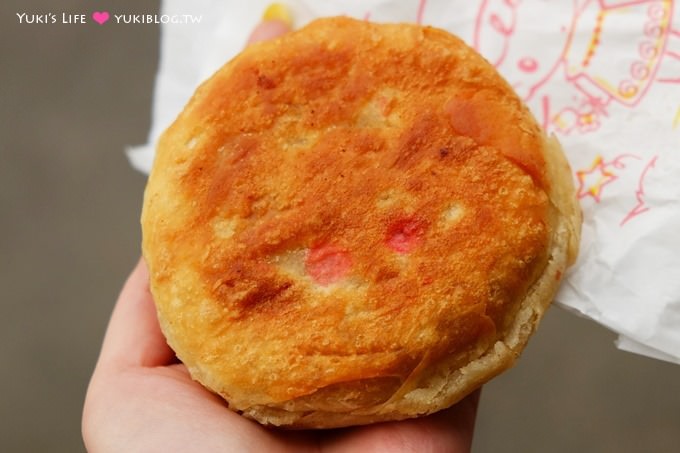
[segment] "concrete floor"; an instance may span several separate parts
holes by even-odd
[[[139,255],[139,213],[145,178],[130,168],[122,151],[126,145],[144,143],[149,125],[151,97],[157,60],[159,30],[153,25],[111,25],[18,24],[16,12],[91,13],[90,2],[75,0],[56,2],[4,0],[0,6],[0,276],[3,295],[0,322],[0,354],[4,365],[0,371],[0,452],[83,452],[80,436],[80,415],[85,389],[95,361],[107,319],[122,282]],[[676,452],[680,443],[680,367],[617,351],[612,344],[615,335],[588,321],[577,317],[553,307],[516,367],[484,387],[474,446],[475,452]],[[116,9],[126,13],[153,13],[158,4],[146,7],[130,0],[116,2]]]

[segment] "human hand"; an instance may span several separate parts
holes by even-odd
[[[89,452],[172,452],[176,451],[219,452],[229,451],[278,452],[407,452],[464,452],[470,449],[478,398],[477,392],[451,408],[423,418],[342,429],[311,431],[287,431],[268,429],[229,410],[223,400],[192,380],[185,366],[178,362],[161,333],[148,283],[148,273],[145,263],[140,261],[123,288],[112,315],[98,362],[89,386],[84,408],[82,427],[85,444]]]

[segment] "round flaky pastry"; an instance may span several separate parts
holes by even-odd
[[[195,379],[227,400],[230,408],[264,424],[295,427],[334,427],[419,416],[446,408],[513,364],[553,297],[566,267],[575,259],[581,223],[569,168],[557,141],[546,137],[514,91],[485,60],[456,37],[435,28],[404,24],[381,25],[344,18],[321,19],[283,38],[249,47],[201,86],[173,125],[162,136],[146,191],[142,217],[143,247],[161,327],[170,345]]]

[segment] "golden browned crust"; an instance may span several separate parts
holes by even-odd
[[[263,423],[300,427],[331,427],[418,416],[449,406],[513,363],[553,296],[565,268],[575,256],[580,225],[570,172],[558,145],[547,140],[525,107],[490,65],[458,39],[441,30],[404,24],[379,25],[342,18],[319,20],[276,41],[251,46],[201,86],[178,119],[162,136],[146,192],[143,214],[143,250],[151,272],[151,284],[162,328],[170,344],[197,380],[225,398],[232,408]]]

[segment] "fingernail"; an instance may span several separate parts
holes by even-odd
[[[289,27],[292,28],[293,24],[292,16],[288,7],[281,3],[271,3],[265,10],[262,16],[262,20],[265,21],[278,20],[284,23]]]

